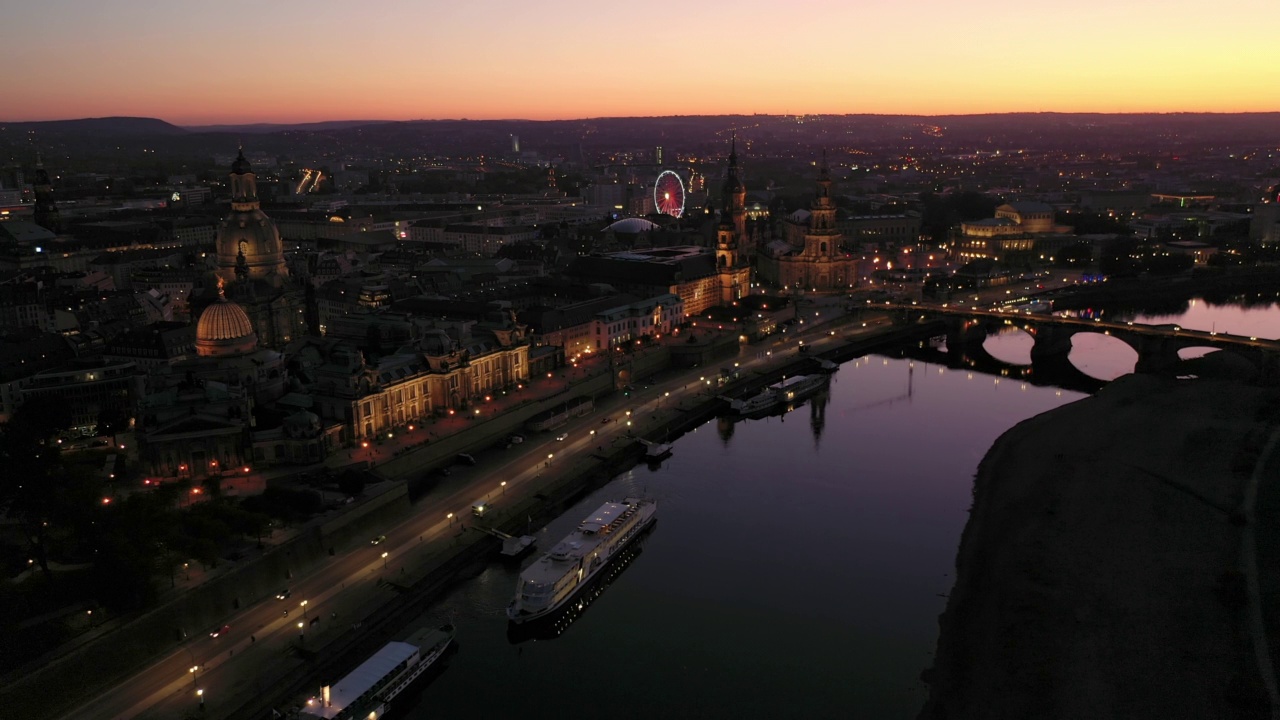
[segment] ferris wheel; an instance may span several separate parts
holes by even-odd
[[[655,207],[658,213],[665,214],[678,218],[683,215],[685,200],[685,188],[679,175],[672,171],[666,170],[659,175],[654,185],[654,199]]]

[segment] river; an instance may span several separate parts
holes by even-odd
[[[511,644],[503,611],[515,588],[517,570],[494,563],[431,608],[416,624],[455,623],[460,647],[440,676],[398,708],[396,715],[417,720],[466,713],[495,718],[616,717],[914,718],[928,692],[918,674],[931,663],[939,615],[952,584],[957,545],[967,517],[976,466],[996,438],[1015,423],[1081,397],[1078,393],[908,360],[871,356],[843,364],[828,392],[780,418],[708,423],[674,443],[674,455],[653,471],[642,465],[612,480],[536,534],[545,551],[603,501],[641,492],[659,499],[659,521],[640,554],[559,638]],[[1182,317],[1150,319],[1196,327],[1206,319],[1234,332],[1276,337],[1280,308],[1270,305],[1249,325],[1230,307],[1215,315],[1193,304]],[[1104,342],[1082,364],[1122,366],[1116,346]],[[992,354],[1016,354],[1023,338],[1005,334],[987,341]]]

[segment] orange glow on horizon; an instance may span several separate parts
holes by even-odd
[[[294,123],[330,120],[529,119],[741,114],[961,114],[1023,112],[1235,112],[1280,110],[1280,64],[1271,56],[1280,7],[1274,0],[1239,0],[1218,12],[1187,13],[1155,0],[1009,4],[990,0],[959,4],[930,0],[909,4],[807,3],[793,7],[752,0],[716,0],[680,7],[677,23],[637,40],[631,29],[654,8],[563,0],[532,4],[501,0],[451,5],[443,16],[432,6],[375,7],[282,0],[232,10],[216,4],[183,6],[164,13],[135,0],[67,10],[58,2],[22,5],[8,20],[12,35],[0,47],[0,63],[15,70],[0,77],[4,121],[113,116],[153,116],[180,125],[262,122]],[[378,52],[359,52],[343,40],[377,37]]]

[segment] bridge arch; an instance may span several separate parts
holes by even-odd
[[[1212,353],[1222,351],[1222,348],[1215,347],[1204,345],[1188,345],[1178,349],[1177,354],[1180,360],[1189,360],[1199,358]]]
[[[1109,381],[1134,371],[1139,361],[1139,351],[1123,339],[1107,333],[1088,330],[1082,330],[1071,334],[1071,349],[1067,356],[1070,363],[1086,375],[1101,380]]]
[[[1014,366],[1028,366],[1032,364],[1032,352],[1035,342],[1035,335],[1031,330],[1021,325],[1001,325],[989,329],[981,347],[994,359]]]

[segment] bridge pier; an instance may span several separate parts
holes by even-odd
[[[982,346],[988,336],[990,330],[986,322],[979,320],[956,318],[947,318],[946,328],[946,343],[948,348],[957,350],[978,348]]]
[[[1062,328],[1048,324],[1040,324],[1032,328],[1034,342],[1031,351],[1032,364],[1052,364],[1053,362],[1066,359],[1072,348],[1071,338],[1075,333],[1074,329]]]
[[[1181,361],[1177,350],[1182,344],[1168,337],[1146,336],[1128,339],[1129,344],[1138,352],[1138,359],[1135,365],[1135,372],[1147,374],[1167,374],[1175,371]],[[1132,341],[1137,338],[1136,344]]]

